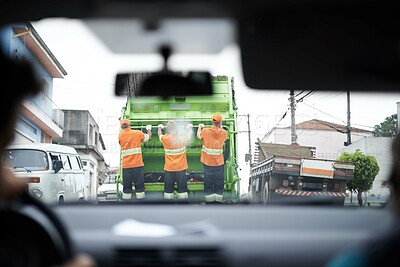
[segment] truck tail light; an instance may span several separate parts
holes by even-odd
[[[40,177],[24,177],[22,178],[21,178],[23,182],[27,184],[32,183],[40,183]]]
[[[38,177],[32,177],[31,179],[30,177],[30,182],[33,183],[40,183],[40,178]]]

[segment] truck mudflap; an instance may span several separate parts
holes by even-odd
[[[340,197],[347,197],[350,195],[344,192],[331,192],[311,191],[303,191],[293,190],[279,189],[275,189],[275,193],[279,195],[292,196],[301,196],[305,197],[318,196]]]

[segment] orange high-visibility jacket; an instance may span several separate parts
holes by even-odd
[[[224,129],[216,127],[215,125],[210,128],[205,128],[201,130],[199,138],[203,140],[203,145],[201,155],[201,162],[208,166],[220,166],[224,164],[223,149],[224,144],[227,138],[227,133]]]
[[[122,161],[122,168],[128,168],[139,167],[144,166],[141,149],[142,142],[148,141],[149,136],[141,131],[137,130],[131,130],[130,127],[122,130],[119,135],[119,143],[121,147]]]
[[[188,139],[186,136],[173,134],[164,134],[166,135],[161,135],[160,140],[164,147],[165,153],[165,160],[164,171],[180,171],[188,169],[187,159],[186,154],[186,146]]]

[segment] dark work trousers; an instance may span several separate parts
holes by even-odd
[[[216,194],[223,195],[224,191],[224,165],[218,166],[210,166],[204,165],[204,194],[207,195]]]
[[[187,188],[187,184],[186,169],[181,171],[174,172],[170,171],[165,171],[164,178],[164,192],[167,193],[174,193],[174,187],[175,181],[177,184],[177,189],[178,193],[183,193],[188,191]]]
[[[132,183],[134,184],[136,193],[140,192],[144,192],[144,182],[143,167],[135,167],[133,168],[124,168],[123,171],[123,192],[129,194],[133,193],[132,192]]]

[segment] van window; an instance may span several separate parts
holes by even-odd
[[[83,169],[83,164],[82,160],[80,156],[78,156],[78,161],[81,169]]]
[[[74,156],[69,156],[70,161],[72,169],[75,170],[79,170],[81,169],[80,166],[78,157]]]
[[[67,155],[61,155],[61,159],[63,163],[64,170],[70,170],[72,169],[70,164],[69,159]]]
[[[60,160],[60,159],[59,155],[51,153],[49,153],[50,155],[51,161],[53,165],[55,163],[53,162]]]
[[[47,155],[44,151],[29,149],[11,149],[6,151],[4,158],[5,162],[13,169],[16,171],[41,171],[49,169],[49,164]]]

